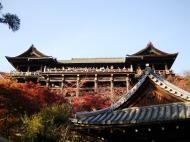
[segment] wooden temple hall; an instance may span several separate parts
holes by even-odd
[[[116,102],[109,107],[102,109],[90,112],[77,112],[71,120],[74,126],[73,129],[86,136],[90,136],[93,138],[97,138],[100,140],[108,142],[190,142],[190,93],[183,90],[172,84],[159,75],[155,73],[155,71],[148,66],[138,82],[129,92],[125,94]]]
[[[115,58],[73,58],[70,60],[58,60],[52,56],[48,56],[44,54],[39,51],[32,45],[28,50],[23,53],[19,55],[14,57],[10,57],[6,56],[7,59],[16,70],[11,72],[11,76],[19,82],[32,81],[48,87],[52,89],[62,89],[72,83],[76,91],[76,95],[79,95],[81,90],[92,90],[96,91],[100,86],[108,85],[110,88],[110,92],[113,93],[113,87],[119,86],[127,89],[128,92],[129,87],[136,83],[143,73],[146,66],[153,68],[155,72],[162,76],[174,75],[173,74],[171,67],[176,58],[178,53],[171,54],[159,50],[155,48],[150,41],[145,48],[131,55],[127,55],[123,57]]]

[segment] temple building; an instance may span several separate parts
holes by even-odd
[[[26,51],[20,55],[13,57],[6,57],[7,59],[12,65],[16,70],[11,72],[11,76],[19,82],[33,81],[33,82],[37,83],[37,82],[52,89],[62,89],[69,84],[74,84],[75,91],[76,95],[79,95],[81,90],[91,90],[95,91],[101,86],[107,85],[110,87],[110,91],[113,95],[113,88],[116,86],[120,86],[124,88],[128,91],[131,86],[136,83],[143,73],[147,65],[155,70],[155,72],[162,76],[175,75],[171,69],[171,68],[178,54],[178,53],[171,54],[159,50],[155,48],[151,42],[146,45],[146,47],[138,52],[131,55],[127,55],[123,57],[115,58],[73,58],[70,60],[58,60],[52,56],[48,56],[42,53],[36,49],[33,45]]]
[[[149,142],[164,142],[162,141],[170,142],[190,142],[190,137],[189,133],[190,129],[190,93],[183,90],[172,84],[159,75],[155,73],[154,69],[147,67],[144,73],[139,80],[139,82],[126,94],[121,97],[118,101],[107,108],[90,112],[78,112],[73,119],[71,119],[74,125],[73,130],[80,132],[82,134],[94,137],[107,142]]]

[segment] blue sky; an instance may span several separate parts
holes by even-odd
[[[74,57],[123,57],[127,54],[131,54],[145,47],[149,41],[152,41],[156,48],[171,53],[180,52],[172,68],[178,73],[182,73],[183,71],[190,70],[190,63],[187,62],[190,60],[190,0],[56,0],[52,1],[42,0],[34,0],[30,1],[22,0],[17,1],[13,0],[1,0],[4,7],[3,12],[9,12],[16,13],[21,20],[21,26],[20,30],[16,32],[12,32],[6,25],[0,24],[0,40],[1,44],[0,61],[0,71],[9,71],[14,69],[6,60],[4,56],[15,56],[25,51],[33,43],[39,50],[48,55],[54,56],[58,59],[68,59]]]

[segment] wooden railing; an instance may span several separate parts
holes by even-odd
[[[34,72],[21,72],[15,71],[11,71],[10,75],[11,73],[11,76],[15,77],[20,76],[36,76],[37,77],[41,75],[41,72],[38,71]]]
[[[20,77],[24,76],[29,77],[36,77],[43,76],[45,74],[64,74],[69,73],[80,74],[84,73],[82,74],[95,73],[93,74],[98,73],[130,73],[139,74],[134,72],[133,72],[129,69],[124,68],[122,69],[93,69],[89,68],[91,69],[85,68],[81,69],[75,68],[77,69],[72,68],[70,69],[47,69],[42,72],[43,71],[27,72],[11,71],[11,76],[16,77]],[[160,75],[166,75],[173,74],[175,73],[171,70],[156,70],[156,73]]]
[[[129,69],[123,68],[122,69],[118,68],[118,69],[102,68],[97,69],[91,68],[74,68],[64,69],[50,68],[52,69],[47,69],[42,73],[85,73],[83,72],[87,73],[102,72],[133,72]]]

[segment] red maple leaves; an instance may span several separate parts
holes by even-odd
[[[78,97],[74,97],[72,101],[71,100],[72,107],[73,105],[73,110],[74,112],[81,111],[93,111],[99,109],[105,108],[111,105],[111,102],[109,98],[102,96],[103,97],[99,96],[93,94],[87,93],[82,96]]]

